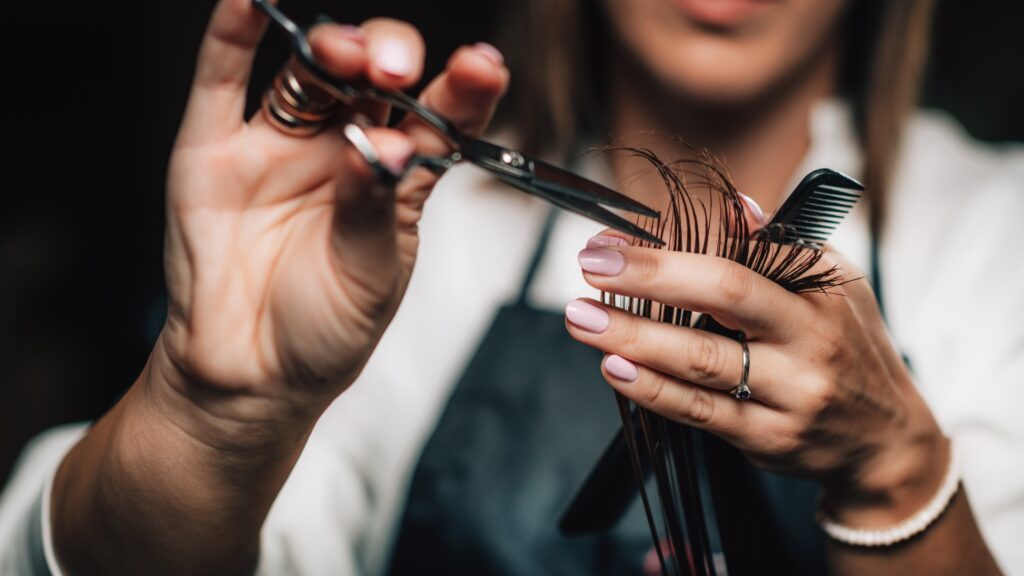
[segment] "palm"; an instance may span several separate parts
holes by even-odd
[[[414,259],[415,227],[400,227],[394,250],[384,252],[372,271],[354,270],[346,263],[345,246],[335,246],[334,221],[337,178],[346,178],[341,139],[329,132],[308,140],[296,139],[270,131],[248,127],[215,146],[177,146],[172,155],[168,177],[169,225],[166,260],[170,300],[169,343],[184,342],[184,349],[175,351],[203,381],[227,387],[273,386],[282,383],[318,385],[350,380],[386,322],[406,285]],[[371,284],[359,281],[368,271],[378,278]]]
[[[167,323],[157,348],[179,374],[180,391],[198,403],[210,390],[257,396],[291,412],[296,406],[321,407],[355,378],[392,316],[409,280],[418,242],[417,223],[436,176],[416,173],[393,189],[372,183],[366,163],[341,138],[338,125],[329,126],[314,138],[300,138],[279,132],[260,112],[247,122],[242,116],[254,50],[266,27],[266,18],[247,3],[221,1],[217,6],[202,45],[186,112],[170,160],[167,185],[168,213],[165,260],[170,305]],[[408,24],[376,19],[363,24],[365,38],[354,41],[343,25],[319,24],[308,35],[321,67],[338,76],[365,78],[382,89],[404,88],[417,81],[422,60],[422,39]],[[479,51],[467,47],[454,54],[447,69],[428,86],[421,99],[469,134],[481,132],[507,82],[507,70]],[[445,153],[449,148],[436,134],[408,119],[397,129],[373,128],[366,131],[385,162],[403,162],[414,150],[429,154]],[[369,58],[374,44],[397,41],[408,48],[417,66],[402,77],[386,74]],[[361,111],[383,121],[386,110],[359,105]],[[344,107],[338,114],[338,123],[355,111]],[[245,414],[255,405],[243,401]]]

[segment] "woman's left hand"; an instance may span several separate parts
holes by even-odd
[[[629,246],[609,235],[593,238],[579,258],[587,283],[600,290],[712,315],[722,325],[745,332],[749,348],[751,400],[741,402],[727,392],[741,382],[742,346],[732,339],[703,331],[645,319],[592,300],[575,300],[566,307],[567,327],[573,338],[606,352],[601,371],[610,384],[630,400],[670,419],[714,433],[742,450],[756,465],[773,471],[821,480],[831,516],[838,521],[862,527],[884,527],[904,519],[923,506],[939,486],[948,462],[946,440],[889,338],[872,291],[863,274],[828,249],[818,266],[838,266],[849,281],[823,293],[794,294],[738,263],[718,257]]]

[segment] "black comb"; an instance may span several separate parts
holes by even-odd
[[[782,243],[794,243],[801,240],[817,243],[824,243],[853,207],[859,199],[864,188],[859,182],[839,172],[825,168],[812,171],[804,177],[773,217],[769,224],[780,224],[784,226]]]

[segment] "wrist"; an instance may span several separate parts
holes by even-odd
[[[269,441],[263,433],[255,440],[243,441],[242,435],[253,432],[253,421],[234,425],[174,395],[172,384],[164,381],[153,356],[140,377],[111,410],[101,418],[63,460],[54,479],[52,503],[54,543],[62,564],[73,573],[106,573],[115,565],[130,573],[147,571],[155,565],[168,567],[166,573],[194,573],[196,566],[216,566],[220,573],[246,573],[251,571],[258,553],[258,532],[265,516],[298,457],[308,434],[288,429],[292,437]],[[217,540],[216,550],[205,544]],[[180,540],[183,534],[189,535],[186,544]]]
[[[939,488],[950,466],[950,440],[944,436],[933,419],[929,418],[931,425],[897,439],[890,439],[846,473],[842,479],[824,483],[822,495],[822,511],[838,523],[867,529],[884,528],[904,521],[925,506]]]
[[[293,451],[300,451],[316,421],[330,403],[312,393],[306,397],[292,392],[286,384],[276,385],[253,378],[228,382],[215,381],[189,369],[169,341],[173,340],[165,326],[136,385],[139,408],[185,436],[199,447],[213,451],[219,461],[225,459],[279,457]]]

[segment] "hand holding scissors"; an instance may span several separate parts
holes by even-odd
[[[157,346],[186,397],[202,404],[210,387],[230,397],[273,397],[261,410],[293,410],[297,404],[312,417],[356,377],[402,298],[417,252],[417,221],[438,175],[422,169],[395,183],[376,178],[361,152],[338,133],[357,114],[383,125],[383,105],[363,99],[334,108],[333,129],[300,136],[283,131],[262,112],[245,121],[243,114],[250,67],[269,19],[248,0],[220,0],[215,10],[202,46],[187,109],[170,159],[168,175],[168,227],[165,257],[170,305],[169,318]],[[336,24],[317,24],[306,44],[325,74],[364,81],[369,90],[395,90],[415,85],[422,68],[423,44],[416,29],[400,21],[375,19],[358,28]],[[448,64],[421,97],[465,135],[479,134],[486,126],[509,77],[503,65],[477,48],[461,47]],[[413,119],[396,127],[368,126],[357,131],[378,156],[377,164],[389,172],[402,170],[417,153],[441,151],[450,147],[437,133]],[[295,415],[263,414],[276,422],[293,421]],[[256,417],[247,403],[242,418]]]
[[[377,155],[356,126],[345,130],[346,136],[381,177],[387,180],[397,180],[412,167],[424,165],[440,173],[457,162],[468,161],[489,172],[496,178],[524,192],[538,196],[564,209],[572,211],[616,229],[660,245],[661,240],[635,224],[600,206],[604,205],[657,219],[658,213],[650,208],[606,187],[518,151],[493,144],[468,135],[426,105],[399,90],[380,88],[359,80],[346,80],[331,75],[318,63],[305,31],[267,0],[252,0],[254,5],[268,14],[276,25],[289,36],[298,66],[286,70],[285,75],[291,74],[294,82],[279,84],[276,94],[287,94],[289,84],[294,87],[300,77],[315,84],[315,89],[323,98],[323,117],[329,116],[332,99],[348,104],[369,101],[390,105],[409,114],[434,130],[450,147],[450,152],[437,156],[414,156],[406,168],[399,172],[385,170],[377,161]],[[273,115],[282,125],[299,120],[287,113]],[[319,16],[318,22],[331,22],[327,16]]]
[[[167,321],[138,380],[67,457],[54,484],[55,549],[68,573],[251,573],[257,558],[260,526],[320,414],[356,377],[390,320],[405,289],[417,253],[419,212],[438,176],[420,169],[392,187],[375,179],[361,154],[333,129],[301,138],[281,131],[262,113],[245,118],[246,91],[256,50],[269,19],[248,0],[218,0],[203,38],[185,113],[167,165],[165,267],[168,298]],[[406,23],[377,19],[356,28],[324,23],[311,30],[309,44],[325,71],[342,78],[365,78],[375,89],[403,89],[418,82],[424,47],[418,33]],[[479,48],[461,47],[446,68],[422,94],[423,101],[467,135],[478,135],[486,126],[509,77],[502,64]],[[404,167],[415,152],[443,151],[447,146],[434,131],[412,121],[397,128],[369,127],[362,131],[385,167]],[[337,109],[338,129],[356,112],[381,122],[381,105],[363,101]],[[159,520],[139,525],[140,517]]]

